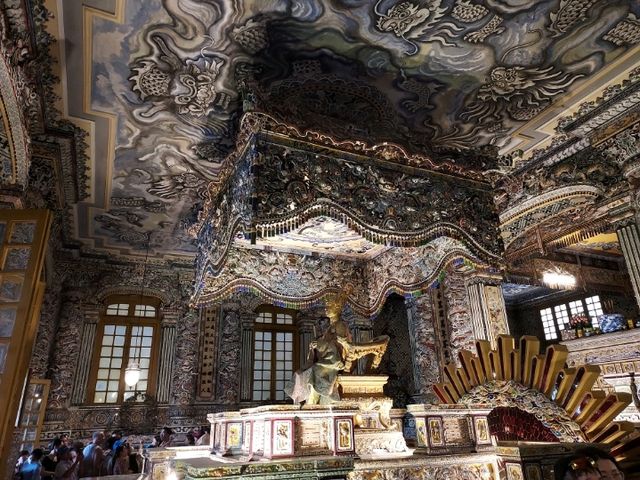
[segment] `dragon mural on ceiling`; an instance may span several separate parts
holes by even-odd
[[[241,87],[250,81],[258,85],[259,91],[280,117],[303,123],[304,128],[339,137],[371,142],[396,142],[418,150],[437,151],[442,148],[506,147],[516,129],[553,105],[555,101],[640,42],[640,3],[603,0],[549,0],[533,2],[522,0],[207,0],[167,0],[151,2],[124,2],[124,23],[97,17],[93,19],[93,80],[91,100],[93,109],[117,114],[116,153],[111,186],[112,209],[94,216],[95,232],[113,244],[140,249],[149,242],[153,248],[188,254],[196,251],[194,240],[182,232],[206,196],[208,182],[219,182],[223,159],[233,149],[240,116],[249,99]]]

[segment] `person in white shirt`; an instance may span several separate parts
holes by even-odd
[[[200,427],[200,435],[197,440],[195,444],[197,446],[206,446],[210,444],[210,431],[209,427]]]

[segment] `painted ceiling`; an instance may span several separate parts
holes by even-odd
[[[580,253],[619,257],[623,255],[616,233],[602,233],[586,239],[580,242],[574,244],[567,247],[566,250],[574,251]]]
[[[398,142],[420,151],[437,152],[442,148],[476,148],[494,146],[505,152],[515,148],[531,149],[542,138],[537,129],[547,114],[565,109],[564,99],[578,100],[590,83],[624,62],[640,39],[640,3],[627,1],[591,0],[526,1],[522,0],[375,0],[198,0],[135,1],[129,0],[87,0],[57,3],[63,11],[54,11],[49,30],[59,39],[63,112],[89,133],[91,195],[72,212],[78,237],[90,248],[140,254],[149,245],[153,254],[193,255],[196,241],[185,232],[204,200],[209,182],[219,182],[222,162],[234,145],[241,111],[249,96],[246,85],[256,85],[256,92],[278,116],[301,127],[344,138],[374,142]],[[277,242],[307,242],[300,230]],[[366,249],[363,243],[340,248]]]

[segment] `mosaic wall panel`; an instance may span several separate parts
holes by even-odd
[[[443,283],[443,297],[445,301],[449,343],[450,343],[452,361],[459,363],[458,358],[458,354],[461,350],[465,350],[475,351],[474,336],[466,288],[465,284],[465,280],[461,274],[448,272]]]
[[[241,368],[241,353],[242,349],[241,332],[241,318],[240,313],[236,310],[227,310],[222,312],[221,316],[219,336],[219,349],[216,359],[217,369],[216,390],[216,401],[225,404],[237,404],[239,401]]]
[[[409,308],[409,322],[411,330],[411,337],[414,344],[413,361],[414,377],[420,401],[426,403],[435,403],[436,399],[430,386],[440,381],[440,362],[438,356],[435,326],[434,308],[431,295],[427,294],[412,300],[409,300],[407,304]]]
[[[172,384],[172,399],[170,403],[180,405],[187,405],[193,403],[195,398],[198,367],[198,357],[197,353],[198,349],[199,315],[196,310],[192,309],[186,311],[176,323],[177,333]]]

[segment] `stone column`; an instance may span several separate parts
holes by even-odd
[[[255,314],[249,313],[245,313],[241,315],[241,353],[240,376],[240,402],[248,402],[252,401],[252,383],[253,379],[251,378],[253,358],[252,354],[253,350],[254,334]]]
[[[55,343],[53,340],[59,325],[62,296],[62,273],[54,271],[47,285],[41,309],[39,324],[32,355],[29,366],[32,378],[47,378],[48,373],[52,367],[51,360]]]
[[[54,342],[51,364],[53,367],[51,371],[51,385],[47,410],[65,409],[69,406],[74,385],[74,378],[79,376],[74,374],[80,363],[80,353],[81,347],[89,349],[89,359],[85,363],[90,366],[92,343],[80,342],[83,336],[84,317],[82,303],[83,295],[80,291],[71,289],[63,289],[63,298],[61,308],[59,326],[54,339],[50,339]],[[92,330],[95,337],[95,325],[87,330],[88,335]]]
[[[358,317],[354,323],[353,340],[357,343],[367,343],[373,339],[373,327],[370,320],[366,318]],[[372,361],[367,357],[358,359],[355,370],[355,374],[360,375],[364,375],[368,364]]]
[[[460,272],[448,271],[442,285],[447,327],[447,331],[442,333],[448,336],[450,348],[450,357],[451,361],[459,364],[458,353],[462,350],[466,350],[475,351],[474,332],[470,316],[470,307],[464,277]]]
[[[474,338],[488,340],[495,348],[498,335],[509,333],[505,304],[502,292],[500,276],[487,275],[481,274],[468,277],[466,284],[469,306]]]
[[[95,306],[83,308],[84,323],[83,323],[80,343],[80,351],[76,365],[77,365],[71,397],[71,403],[75,405],[83,404],[87,401],[86,396],[87,386],[92,360],[93,351],[99,316],[99,308]]]
[[[198,358],[197,354],[198,348],[199,312],[193,308],[186,310],[177,310],[179,321],[176,322],[176,338],[174,342],[174,349],[172,375],[171,398],[170,402],[174,405],[188,405],[194,402],[196,389],[195,385],[197,377],[198,363]]]
[[[431,389],[432,385],[440,381],[440,368],[436,342],[434,306],[430,294],[425,294],[423,296],[405,301],[407,312],[411,343],[411,349],[413,361],[413,372],[416,395],[412,400],[417,403],[434,403],[436,398]]]
[[[637,304],[640,306],[640,231],[636,223],[634,222],[619,228],[616,233],[618,237],[633,288]]]
[[[312,317],[301,315],[297,323],[298,324],[299,350],[299,367],[302,368],[306,363],[309,350],[309,346],[314,337],[315,333],[314,329],[315,321]]]
[[[164,309],[161,326],[160,349],[156,394],[156,399],[158,403],[168,403],[170,399],[171,389],[172,377],[177,337],[176,325],[179,318],[179,312],[175,309]]]

